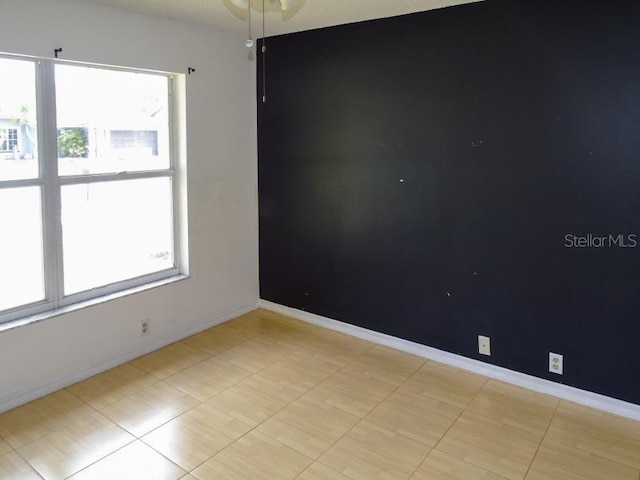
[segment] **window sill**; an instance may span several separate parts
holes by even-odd
[[[79,302],[55,309],[13,320],[0,324],[0,333],[33,324],[55,317],[104,303],[159,287],[175,283],[189,278],[188,275],[179,274],[171,277],[149,283],[139,286],[123,290],[95,298]]]

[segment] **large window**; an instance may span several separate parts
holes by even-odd
[[[4,257],[0,279],[0,322],[52,309],[174,276],[179,273],[177,200],[180,196],[172,152],[172,118],[173,80],[170,75],[67,64],[50,61],[0,57],[0,144],[0,250]]]

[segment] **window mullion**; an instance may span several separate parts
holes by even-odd
[[[58,174],[56,101],[55,88],[55,63],[41,59],[38,63],[37,86],[38,97],[39,141],[40,174],[43,180],[43,212],[46,290],[47,299],[54,304],[54,308],[58,307],[63,294],[62,230],[61,219],[60,194],[60,184]]]
[[[7,188],[16,188],[34,186],[39,186],[43,183],[41,178],[35,178],[31,179],[7,180],[0,181],[0,189]]]
[[[181,201],[180,192],[186,191],[186,185],[180,186],[178,182],[186,182],[186,175],[175,175],[176,171],[181,167],[176,160],[182,156],[178,150],[178,139],[182,137],[182,132],[178,131],[178,125],[182,123],[177,120],[180,111],[179,106],[179,97],[177,94],[177,86],[175,76],[168,77],[169,86],[168,90],[169,96],[168,103],[169,113],[168,117],[169,125],[168,129],[170,150],[170,167],[173,173],[172,184],[173,206],[172,204],[173,244],[172,246],[174,254],[174,267],[182,272],[183,267],[181,247],[181,228],[180,223],[182,206]]]

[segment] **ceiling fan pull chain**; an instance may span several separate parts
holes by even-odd
[[[263,103],[266,103],[266,49],[267,51],[266,45],[265,22],[265,0],[263,0],[263,8],[262,43],[261,51],[262,53],[262,77],[263,95],[262,99]]]
[[[251,18],[251,4],[249,0],[248,5],[248,25],[249,35],[247,41],[246,39],[246,44],[247,48],[252,48],[254,44],[254,41],[252,37]]]
[[[263,103],[266,103],[266,51],[267,49],[265,44],[264,43],[264,39],[263,37],[262,54],[262,72],[263,80],[262,78],[263,88]]]

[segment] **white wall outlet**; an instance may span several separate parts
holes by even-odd
[[[142,320],[140,325],[141,329],[141,336],[144,336],[149,334],[150,332],[150,321],[149,319],[146,319]]]
[[[479,352],[480,354],[489,356],[491,355],[490,344],[490,337],[487,336],[483,336],[479,335],[478,338]]]
[[[549,352],[549,371],[556,374],[563,375],[563,355],[555,353]]]

